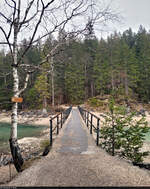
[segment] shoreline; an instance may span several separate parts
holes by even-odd
[[[48,126],[49,124],[49,120],[51,115],[49,113],[48,115],[44,116],[46,115],[36,116],[37,115],[33,116],[28,116],[18,115],[18,124],[24,124],[36,126],[45,126],[43,125]],[[0,116],[0,122],[5,123],[11,123],[11,117],[10,113],[1,113]]]
[[[42,129],[42,130],[38,136],[28,137],[24,137],[20,139],[18,139],[19,146],[22,145],[20,146],[26,145],[24,146],[29,146],[32,144],[38,144],[38,148],[39,147],[39,143],[43,140],[47,138],[49,139],[49,122],[50,118],[54,116],[60,112],[55,113],[55,115],[54,112],[51,112],[43,113],[42,110],[32,110],[28,111],[24,111],[18,112],[18,124],[33,126],[42,126],[47,128]],[[7,111],[9,112],[0,112],[0,122],[3,123],[7,123],[11,124],[11,111]],[[62,108],[64,110],[68,108],[69,107],[65,105],[61,105],[60,108]],[[54,120],[54,124],[55,122],[57,120]],[[9,151],[8,153],[10,153]]]
[[[19,148],[20,146],[22,156],[24,160],[24,165],[28,167],[31,163],[32,165],[32,161],[36,161],[36,159],[40,158],[44,150],[41,146],[42,141],[49,139],[49,129],[44,129],[39,137],[25,137],[18,140]],[[0,151],[0,185],[3,184],[7,183],[18,175],[18,173],[12,162],[12,157],[10,151],[10,147],[9,150],[7,153],[1,153]],[[10,171],[11,173],[11,179],[10,176]]]
[[[49,140],[49,128],[47,127],[41,131],[40,136],[36,137],[25,137],[18,140],[19,146],[21,150],[22,156],[27,163],[28,165],[28,162],[32,161],[37,158],[40,157],[44,150],[44,147],[41,146],[42,142]],[[18,124],[25,124],[35,126],[49,126],[49,122],[50,118],[56,115],[58,113],[54,114],[50,113],[46,114],[42,114],[41,110],[40,112],[36,111],[37,113],[32,112],[34,111],[30,111],[28,112],[20,112],[18,115]],[[10,164],[0,166],[0,185],[6,183],[10,181],[10,168],[11,170],[11,181],[15,176],[19,175],[18,174],[14,166],[15,165],[8,163]],[[0,122],[9,123],[11,123],[11,112],[1,112],[0,115]],[[7,157],[10,158],[11,158],[11,156],[10,151],[7,153]],[[66,106],[60,106],[64,109],[69,108]],[[1,157],[0,155],[0,159],[1,161]]]
[[[31,126],[41,126],[45,127],[39,133],[39,135],[35,136],[25,137],[18,139],[18,143],[22,153],[25,158],[29,153],[31,153],[37,151],[39,151],[41,143],[41,142],[49,137],[49,127],[48,129],[49,124],[49,120],[51,115],[47,114],[46,116],[44,115],[34,116],[32,115],[31,117],[31,113],[27,114],[27,113],[24,115],[19,115],[18,118],[18,124],[25,125],[28,127],[28,125]],[[3,161],[5,165],[5,161],[3,160],[7,159],[9,160],[11,155],[9,147],[9,144],[6,144],[6,148],[4,145],[4,149],[2,148],[0,152],[0,168],[3,166],[7,166],[2,164]],[[11,124],[11,114],[10,112],[0,113],[0,122],[2,123],[6,123]]]
[[[31,113],[27,114],[27,113],[23,115],[18,115],[18,126],[19,124],[24,125],[26,125],[28,127],[33,126],[37,127],[35,126],[47,127],[43,129],[42,129],[40,133],[39,134],[39,135],[31,137],[24,137],[20,139],[18,139],[18,143],[22,145],[23,145],[23,143],[26,145],[30,145],[30,143],[36,142],[38,143],[39,138],[41,138],[49,131],[48,129],[50,116],[53,116],[49,114],[45,115],[38,115],[40,116],[34,115],[36,116],[31,115]],[[6,123],[11,124],[11,112],[7,112],[3,113],[0,113],[0,123]],[[5,151],[7,150],[4,150],[5,154],[11,153],[10,152],[6,153]],[[0,150],[0,156],[2,152],[3,154],[3,149],[1,152]]]

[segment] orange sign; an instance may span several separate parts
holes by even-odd
[[[11,100],[13,102],[22,103],[23,102],[23,98],[19,97],[12,97]]]

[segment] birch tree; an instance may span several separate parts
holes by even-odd
[[[56,33],[61,26],[62,29],[67,28],[67,30],[75,30],[78,34],[78,31],[84,31],[86,21],[81,24],[81,22],[87,18],[87,14],[90,14],[91,10],[94,6],[97,8],[96,3],[92,0],[29,0],[25,1],[17,0],[1,0],[0,5],[0,44],[8,46],[11,56],[11,62],[8,63],[12,65],[13,85],[13,97],[18,98],[25,89],[26,89],[30,74],[32,73],[35,68],[33,68],[32,63],[28,64],[23,63],[23,58],[30,48],[32,44],[36,44],[39,40],[43,40],[47,36],[53,33]],[[17,140],[17,129],[18,117],[17,113],[18,109],[18,103],[14,101],[12,108],[11,122],[10,145],[11,153],[13,158],[14,164],[18,172],[22,171],[23,160]],[[92,12],[93,21],[99,20],[104,22],[108,19],[114,19],[115,15],[107,5],[106,7],[100,10],[93,14]],[[22,53],[18,55],[19,46],[20,42],[25,35],[29,40],[28,44]],[[26,77],[24,83],[24,85],[21,89],[19,82],[20,80],[18,72],[20,67],[26,72]]]

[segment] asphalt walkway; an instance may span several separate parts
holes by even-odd
[[[101,149],[97,147],[93,138],[90,134],[86,126],[85,126],[77,108],[73,108],[73,109],[69,117],[59,135],[54,142],[53,147],[51,151],[48,156],[42,158],[32,166],[21,173],[12,181],[9,184],[9,186],[150,186],[150,174],[147,170],[143,170],[128,163],[116,157],[111,156]]]

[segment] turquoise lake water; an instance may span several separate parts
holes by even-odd
[[[19,124],[18,127],[18,139],[20,139],[24,137],[33,137],[40,136],[42,131],[47,128],[49,127],[45,126],[39,126],[27,125],[23,125]],[[6,151],[6,153],[9,149],[10,151],[9,146],[9,141],[8,143],[10,136],[10,131],[11,125],[8,123],[0,123],[0,152],[2,151]],[[145,141],[150,142],[150,132],[148,132],[145,136]]]
[[[27,125],[23,125],[19,124],[18,127],[18,139],[20,139],[24,137],[31,137],[40,136],[41,132],[48,127],[46,126],[39,126]],[[8,147],[9,149],[9,143],[8,143],[10,136],[10,131],[11,125],[8,123],[0,123],[0,151],[4,151],[5,148],[6,152]]]

